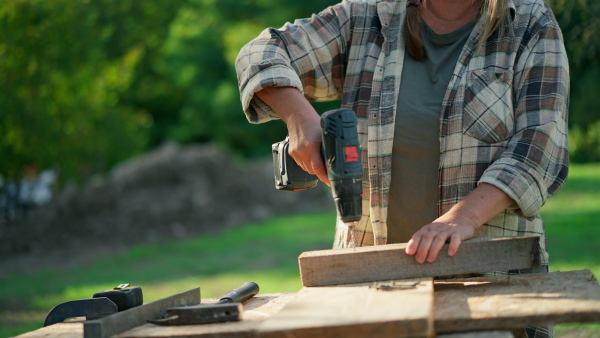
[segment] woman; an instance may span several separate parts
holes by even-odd
[[[307,19],[298,20],[279,29],[268,29],[241,50],[236,63],[243,107],[250,122],[258,123],[281,117],[287,125],[290,137],[290,154],[302,168],[327,182],[325,170],[319,154],[320,135],[319,116],[308,102],[341,99],[341,107],[352,109],[357,116],[364,171],[363,188],[363,218],[356,224],[345,225],[338,222],[335,246],[369,245],[408,241],[407,254],[414,255],[417,262],[433,262],[446,242],[450,243],[447,254],[454,256],[463,240],[476,236],[507,236],[536,235],[542,238],[544,271],[548,270],[544,228],[538,211],[547,198],[562,188],[568,172],[567,115],[569,83],[568,64],[561,33],[550,8],[541,0],[347,0]]]

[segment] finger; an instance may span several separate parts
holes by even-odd
[[[297,159],[292,156],[292,158],[301,169],[310,174],[309,170],[306,169],[308,169],[304,163],[305,162],[302,162],[300,158]]]
[[[306,172],[314,176],[316,173],[314,169],[313,160],[310,150],[306,147],[301,149],[297,148],[291,149],[290,146],[289,153],[290,155],[297,164]]]
[[[427,257],[427,261],[430,263],[434,262],[437,258],[440,251],[445,244],[448,238],[449,234],[442,232],[437,235],[433,241],[429,250],[428,256]]]
[[[304,153],[296,148],[297,147],[294,147],[290,144],[288,151],[288,153],[300,168],[305,171],[312,174],[309,170],[313,168],[308,166],[307,167],[306,163],[310,163],[309,161],[305,159],[303,155]]]
[[[448,256],[454,256],[457,252],[461,243],[461,238],[459,234],[456,233],[451,236],[450,241],[449,247],[447,253],[448,251]]]
[[[435,238],[435,233],[431,231],[427,231],[422,237],[420,242],[418,248],[416,255],[416,259],[417,263],[424,263],[427,257],[432,243],[434,238]]]
[[[421,238],[420,234],[415,234],[409,241],[405,250],[406,254],[410,256],[414,255],[417,251]]]

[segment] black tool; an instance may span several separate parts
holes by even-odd
[[[321,117],[322,137],[322,155],[325,162],[335,204],[342,221],[347,222],[352,222],[360,220],[362,213],[362,181],[363,171],[359,146],[356,115],[351,109],[335,109],[324,113]],[[273,144],[274,170],[277,190],[288,190],[295,191],[309,189],[317,185],[318,180],[317,176],[306,173],[291,157],[288,153],[289,139],[287,138],[283,141]]]
[[[109,299],[117,305],[118,311],[122,311],[143,304],[143,296],[141,288],[136,286],[134,287],[129,284],[121,284],[117,286],[117,287],[93,294],[93,298],[105,297]]]
[[[94,318],[115,313],[118,311],[117,305],[109,299],[105,297],[95,298],[74,300],[59,304],[50,311],[45,320],[44,327],[47,326],[63,322],[67,318],[79,317]]]
[[[148,321],[151,323],[159,325],[188,325],[212,323],[222,322],[237,321],[242,318],[243,308],[241,303],[259,293],[259,286],[253,282],[247,282],[220,298],[219,302],[215,304],[175,307],[167,309],[167,318]]]
[[[128,284],[120,284],[119,286],[94,294],[93,298],[76,300],[69,301],[58,305],[51,310],[47,316],[44,325],[47,326],[62,322],[67,318],[80,317],[86,317],[86,319],[95,319],[134,307],[143,304],[143,297],[141,287],[133,287]]]
[[[318,182],[318,179],[316,175],[312,175],[303,170],[288,153],[289,145],[289,135],[285,140],[276,143],[272,145],[272,149],[274,164],[274,169],[276,189],[280,190],[297,191],[307,190],[316,186]]]

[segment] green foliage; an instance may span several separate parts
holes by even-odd
[[[170,140],[182,142],[212,142],[243,156],[260,156],[270,154],[270,145],[286,136],[284,123],[249,125],[241,110],[234,67],[235,58],[240,48],[267,27],[279,27],[288,21],[309,16],[339,1],[211,0],[152,1],[136,0],[94,0],[72,1],[12,0],[0,2],[0,136],[0,175],[11,178],[19,177],[24,165],[35,164],[43,168],[59,165],[63,179],[84,178],[132,155]],[[564,34],[572,75],[572,92],[570,126],[579,128],[585,135],[588,125],[600,119],[597,93],[600,87],[600,3],[589,0],[551,0],[551,4]],[[593,159],[579,147],[580,151],[574,160]],[[335,107],[340,103],[320,104],[317,109],[323,111]]]
[[[78,178],[99,171],[144,149],[151,115],[120,103],[120,97],[135,77],[135,68],[148,46],[127,32],[136,32],[134,14],[153,10],[152,6],[140,1],[123,2],[114,0],[76,2],[67,0],[47,1],[17,0],[4,2],[0,6],[0,64],[4,65],[0,77],[0,136],[0,172],[9,177],[17,178],[23,165],[34,164],[44,167],[58,166],[65,177]]]
[[[549,0],[548,2],[552,7],[558,22],[563,32],[567,53],[569,58],[571,75],[576,78],[586,72],[589,68],[600,64],[600,3],[595,0]]]
[[[23,165],[34,164],[43,168],[59,166],[64,178],[83,178],[94,172],[105,170],[115,163],[169,139],[184,142],[213,142],[244,155],[264,155],[270,153],[270,144],[283,138],[286,132],[283,123],[253,126],[247,123],[241,110],[234,68],[234,60],[240,48],[267,26],[280,26],[285,22],[323,9],[329,1],[207,0],[158,1],[124,0],[68,1],[14,0],[0,3],[0,60],[3,70],[0,74],[0,154],[0,173],[7,178],[19,178]]]
[[[600,94],[600,65],[590,66],[590,69],[579,77],[577,84],[577,89],[572,91],[570,110],[570,121],[571,127],[569,133],[569,143],[570,157],[571,161],[579,163],[594,162],[600,162]]]
[[[570,112],[569,117],[571,126],[586,129],[596,121],[600,120],[600,94],[600,65],[596,65],[588,67],[587,71],[579,76],[572,91],[571,96]]]
[[[588,162],[600,162],[600,121],[597,121],[584,129],[577,126],[570,130],[569,141],[570,154],[572,161],[581,163]]]
[[[324,9],[325,4],[317,1],[308,2],[254,1],[220,1],[190,0],[181,6],[177,15],[171,23],[169,33],[156,60],[157,70],[174,83],[185,93],[179,106],[172,110],[178,112],[177,120],[163,131],[164,133],[157,141],[162,143],[163,137],[183,142],[195,141],[204,142],[210,141],[230,150],[246,156],[258,156],[270,154],[271,144],[284,138],[286,129],[283,123],[271,123],[257,126],[249,125],[243,115],[240,102],[234,65],[235,59],[241,47],[269,26],[281,26],[285,21],[300,17],[305,17],[316,11]]]
[[[563,33],[570,67],[571,83],[571,102],[569,112],[570,140],[571,160],[575,162],[593,162],[599,160],[598,141],[598,124],[593,123],[600,120],[600,97],[597,93],[600,93],[600,2],[593,0],[550,0],[549,2],[552,6]]]

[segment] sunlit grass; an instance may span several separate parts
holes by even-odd
[[[551,271],[582,269],[586,268],[592,270],[596,276],[600,276],[600,164],[573,165],[566,186],[555,196],[551,197],[542,209],[542,215],[547,230],[548,244],[550,255]]]
[[[551,271],[566,271],[586,269],[590,269],[596,277],[600,277],[600,164],[572,165],[567,184],[556,196],[551,197],[542,209],[542,215],[547,231],[548,246],[550,254],[550,265]],[[600,324],[563,324],[557,326],[556,333],[557,338],[572,330],[586,331],[578,337],[600,337]]]
[[[85,266],[48,270],[10,276],[0,280],[0,337],[9,336],[41,327],[48,311],[56,305],[69,300],[89,298],[96,292],[108,289],[122,283],[129,283],[142,287],[145,302],[156,300],[197,287],[201,287],[201,297],[218,297],[247,281],[253,281],[259,284],[262,293],[271,293],[300,290],[301,286],[297,263],[297,256],[304,251],[331,248],[335,222],[335,213],[330,213],[305,214],[274,218],[259,224],[250,224],[218,235],[200,236],[186,240],[136,246],[124,253],[102,257]],[[12,315],[1,316],[7,308]],[[15,314],[29,312],[29,316],[17,316]]]

